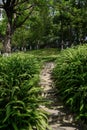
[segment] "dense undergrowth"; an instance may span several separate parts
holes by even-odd
[[[65,104],[66,105],[70,108],[72,112],[76,114],[76,119],[80,119],[86,123],[87,121],[87,45],[83,45],[85,46],[80,46],[69,49],[64,50],[59,53],[58,49],[47,49],[32,51],[25,53],[12,54],[11,56],[7,57],[0,57],[0,118],[1,116],[0,123],[0,129],[3,130],[7,130],[5,129],[12,130],[46,130],[47,127],[49,127],[48,124],[47,117],[45,112],[39,108],[39,104],[40,105],[44,103],[44,101],[41,96],[41,91],[42,91],[39,85],[38,84],[39,80],[39,76],[40,70],[43,64],[43,62],[55,61],[56,59],[56,65],[53,71],[53,76],[55,84],[56,87],[58,91],[58,95],[60,95]]]
[[[36,58],[32,57],[27,54],[14,54],[8,57],[0,57],[0,129],[3,130],[45,130],[48,126],[46,114],[44,111],[39,108],[39,105],[43,103],[43,100],[41,96],[41,89],[42,88],[38,87],[39,77],[40,66]]]
[[[53,75],[56,87],[58,91],[58,93],[61,97],[65,104],[69,106],[69,107],[76,115],[76,119],[80,119],[86,123],[87,123],[87,45],[83,45],[85,46],[80,46],[73,48],[64,50],[59,54],[56,62],[56,66],[53,71]]]

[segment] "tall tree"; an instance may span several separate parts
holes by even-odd
[[[21,27],[26,20],[28,19],[31,14],[33,10],[37,5],[40,6],[43,4],[45,4],[40,0],[2,0],[2,4],[1,2],[0,7],[1,9],[2,7],[5,12],[7,20],[7,24],[5,36],[4,43],[4,52],[9,53],[11,52],[11,40],[12,36],[17,28]]]
[[[17,42],[14,43],[19,43],[20,40],[21,44],[20,44],[21,46],[23,42],[24,44],[25,41],[25,46],[27,46],[27,48],[34,49],[39,49],[37,48],[46,46],[49,42],[52,36],[51,27],[51,16],[50,7],[52,6],[51,1],[49,2],[46,0],[44,0],[44,2],[42,4],[43,5],[45,6],[42,6],[38,4],[38,7],[33,10],[33,14],[30,17],[25,23],[23,26],[25,29],[22,30],[22,29],[21,27],[22,32],[22,35],[21,32],[21,31],[18,30],[18,33],[16,30],[15,36],[17,36],[13,39]],[[25,36],[25,32],[26,34],[29,34],[27,35]],[[24,38],[23,38],[23,35],[26,37]],[[24,39],[24,42],[23,41],[22,39],[23,39]],[[49,47],[50,45],[50,44],[48,45]],[[22,37],[21,39],[20,36]],[[24,31],[24,33],[23,33],[23,31]]]
[[[79,43],[84,42],[84,40],[87,35],[87,23],[86,25],[87,21],[87,1],[85,0],[60,0],[62,1],[55,0],[54,5],[55,10],[54,13],[53,21],[54,25],[55,25],[57,26],[56,30],[58,30],[56,34],[57,35],[59,36],[59,41],[61,44],[61,46],[63,42],[65,47],[68,46],[66,45],[71,46],[73,44],[81,44]]]

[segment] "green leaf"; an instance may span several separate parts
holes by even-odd
[[[83,103],[80,107],[80,112],[83,110],[84,106],[84,105]]]
[[[18,128],[16,123],[14,122],[12,122],[12,127],[13,125],[14,130],[19,130],[19,128]]]

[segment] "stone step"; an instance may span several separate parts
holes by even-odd
[[[60,100],[58,98],[57,100],[58,93],[57,95],[57,91],[58,90],[54,89],[54,85],[52,79],[52,75],[51,77],[52,70],[54,67],[54,63],[50,62],[51,63],[45,63],[45,64],[40,74],[40,80],[41,78],[40,85],[43,90],[42,95],[45,99],[43,100],[45,100],[50,103],[45,105],[47,106],[40,106],[41,109],[45,110],[48,114],[49,124],[52,129],[53,130],[79,130],[75,125],[74,121],[73,120],[73,116],[66,112],[65,111],[63,106]],[[82,130],[81,128],[80,130]]]

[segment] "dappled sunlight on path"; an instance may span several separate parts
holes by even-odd
[[[52,69],[54,68],[54,63],[52,62],[49,62],[45,63],[41,72],[40,77],[40,84],[43,89],[42,97],[43,95],[44,97],[47,101],[50,101],[50,104],[45,106],[40,106],[49,113],[49,125],[51,126],[52,130],[83,130],[77,127],[79,126],[75,124],[73,117],[73,115],[66,110],[61,102],[60,98],[59,100],[57,93],[56,95],[56,88],[55,90],[54,86],[51,76]]]

